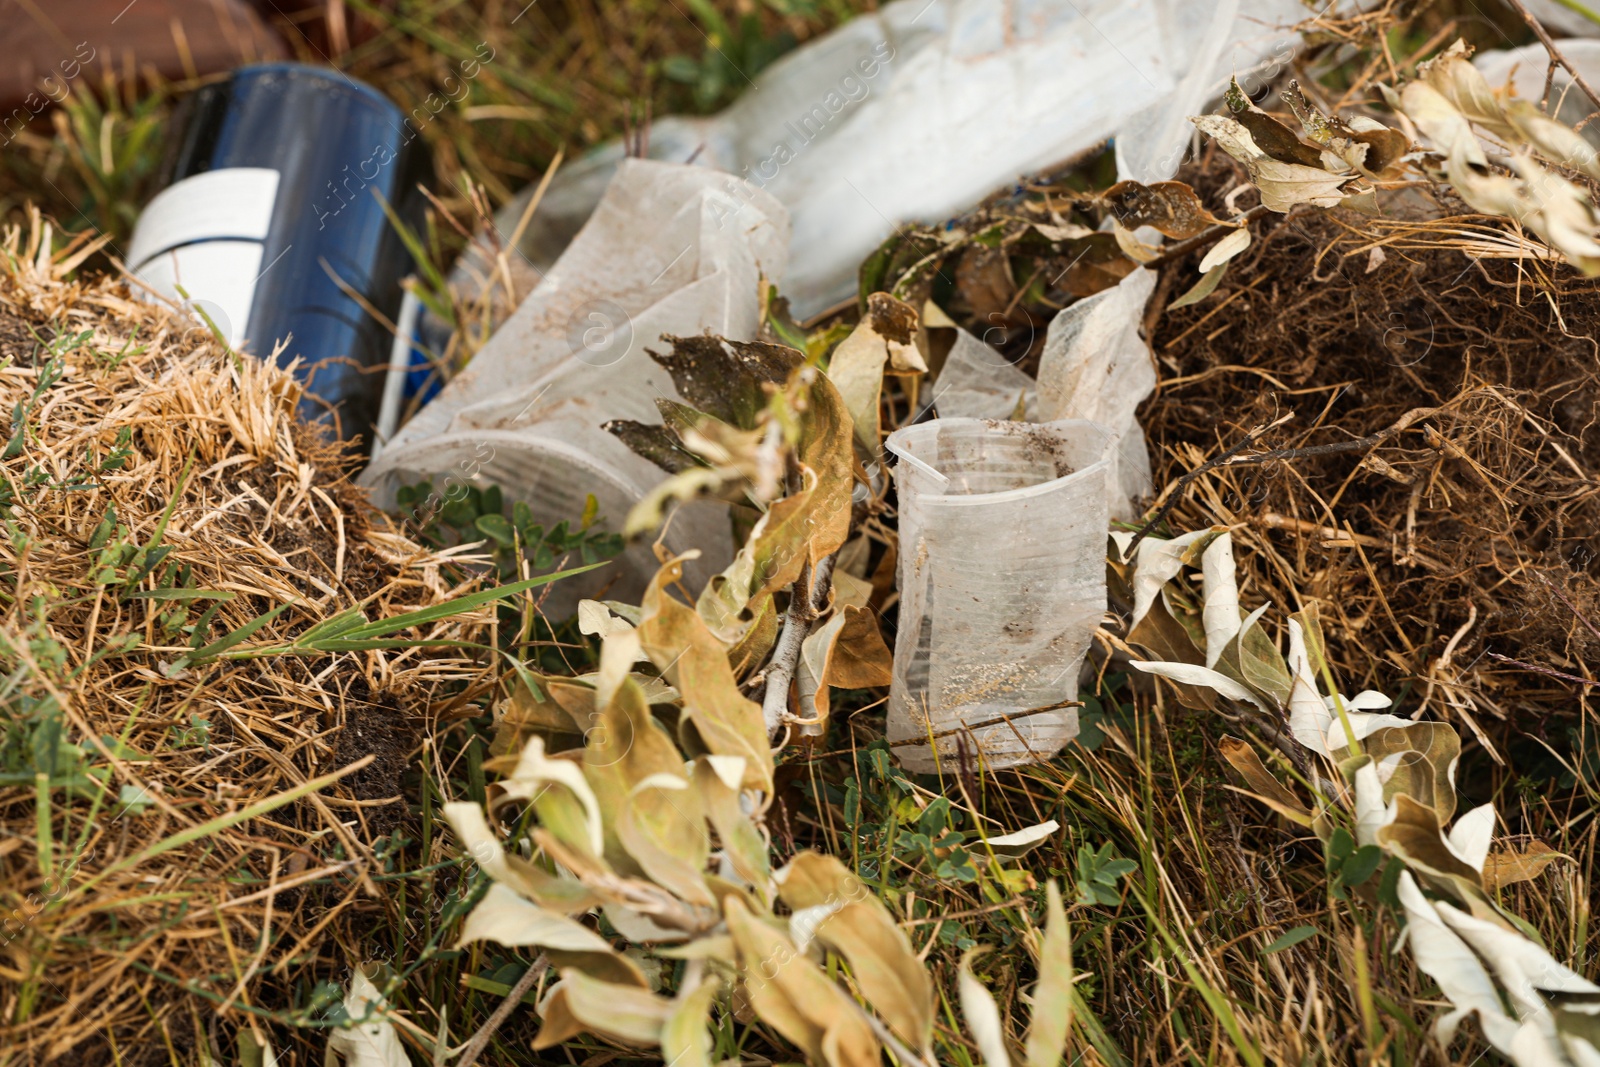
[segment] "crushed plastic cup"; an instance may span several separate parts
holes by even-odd
[[[544,528],[582,516],[591,493],[610,530],[620,529],[629,509],[667,475],[603,428],[620,418],[659,424],[657,397],[679,398],[670,376],[645,350],[667,351],[663,335],[692,336],[708,332],[734,340],[753,340],[759,327],[761,286],[782,277],[788,240],[788,214],[776,200],[745,182],[707,169],[631,159],[620,166],[600,206],[536,290],[459,375],[396,434],[361,477],[381,506],[390,506],[400,488],[428,480],[438,498],[474,485],[499,486],[507,502],[524,501]],[[713,501],[695,501],[675,511],[661,537],[667,551],[701,553],[686,571],[691,582],[703,581],[733,558],[727,508]],[[554,586],[546,609],[556,617],[576,609],[577,600],[603,588],[621,600],[638,596],[659,565],[648,543],[631,547],[615,565]]]
[[[887,717],[887,736],[902,766],[915,773],[955,769],[961,762],[998,768],[1047,760],[1078,733],[1076,701],[1079,672],[1106,607],[1105,541],[1108,524],[1107,484],[1113,436],[1106,427],[1083,419],[1030,423],[952,417],[904,427],[888,437],[885,448],[898,460],[894,468],[900,521],[899,620]]]

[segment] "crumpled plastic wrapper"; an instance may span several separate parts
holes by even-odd
[[[507,500],[524,500],[546,528],[562,520],[577,521],[591,492],[609,529],[619,530],[630,508],[667,475],[601,427],[614,418],[660,423],[656,397],[679,398],[671,378],[644,350],[664,350],[662,335],[693,336],[707,331],[734,340],[753,340],[758,330],[761,285],[782,278],[790,229],[783,205],[755,187],[713,170],[631,159],[618,168],[601,204],[539,286],[460,374],[399,431],[361,478],[382,506],[392,506],[397,488],[430,480],[438,503],[464,485],[501,486]],[[702,581],[730,561],[733,549],[725,505],[706,500],[678,508],[662,536],[669,552],[699,549],[702,555],[687,568],[690,581]],[[558,617],[575,610],[577,600],[607,584],[612,598],[637,599],[658,564],[649,544],[631,547],[615,566],[554,585],[547,611]]]
[[[960,329],[932,390],[939,416],[1002,419],[1017,417],[1044,422],[1065,419],[1086,419],[1106,427],[1111,439],[1106,483],[1110,517],[1130,521],[1140,513],[1136,502],[1152,494],[1152,476],[1144,434],[1135,417],[1137,406],[1153,392],[1157,377],[1149,346],[1140,334],[1144,309],[1156,282],[1154,271],[1135,270],[1116,286],[1073,303],[1055,317],[1048,328],[1037,382],[1005,360],[1002,354],[967,331]]]
[[[1280,72],[1301,43],[1291,26],[1317,13],[1297,0],[900,0],[856,19],[772,64],[732,106],[709,118],[666,117],[649,128],[649,156],[725,170],[763,188],[789,208],[794,228],[785,294],[803,319],[852,296],[859,264],[903,222],[944,220],[1021,175],[1050,168],[1115,136],[1120,176],[1151,182],[1172,176],[1194,133],[1186,118],[1221,93],[1235,73],[1245,83]],[[615,142],[560,170],[519,243],[522,251],[539,269],[553,261],[592,209],[625,151]],[[508,202],[496,220],[503,239],[510,239],[532,190]]]
[[[1105,564],[1109,430],[1084,419],[1036,423],[943,418],[900,429],[884,445],[897,459],[894,472],[899,504],[899,621],[887,718],[887,736],[901,765],[914,772],[954,771],[964,760],[970,770],[1027,764],[1051,757],[1077,734],[1076,699],[1080,669],[1106,605]]]
[[[1536,103],[1544,97],[1549,58],[1542,44],[1536,43],[1513,49],[1484,51],[1473,57],[1472,62],[1493,87],[1509,86],[1514,95]],[[1577,126],[1595,110],[1595,106],[1564,69],[1558,68],[1551,79],[1549,113],[1568,126]],[[1600,81],[1600,40],[1578,39],[1559,42],[1561,52],[1591,87]],[[1600,25],[1560,8],[1571,18],[1587,25],[1587,33],[1592,37],[1600,34]],[[1600,144],[1600,130],[1594,122],[1579,130],[1591,143]]]

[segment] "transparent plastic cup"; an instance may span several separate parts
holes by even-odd
[[[996,768],[1036,762],[1050,757],[1077,734],[1076,700],[1080,668],[1106,607],[1105,540],[1109,521],[1106,485],[1112,435],[1103,425],[1078,419],[1031,424],[955,417],[902,428],[888,438],[885,448],[899,460],[894,469],[900,519],[899,618],[886,732],[902,766],[917,773],[954,769],[960,762]]]
[[[762,286],[780,279],[786,260],[788,214],[772,196],[727,175],[677,164],[628,159],[617,171],[603,201],[554,267],[465,369],[396,434],[361,478],[381,506],[391,506],[400,487],[427,481],[441,498],[470,486],[500,486],[506,502],[523,501],[546,529],[582,515],[591,494],[608,529],[620,529],[629,509],[668,475],[603,428],[618,418],[660,424],[657,397],[679,399],[673,380],[646,350],[670,351],[664,337],[709,333],[735,340],[752,339],[759,329]],[[661,538],[668,552],[700,551],[687,571],[695,586],[723,568],[734,552],[725,505],[697,500],[675,510]],[[611,565],[553,586],[545,610],[556,618],[576,610],[578,600],[600,592],[624,601],[638,597],[659,565],[648,542],[633,546]]]

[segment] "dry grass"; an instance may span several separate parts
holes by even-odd
[[[1504,657],[1591,678],[1600,648],[1600,499],[1592,474],[1600,465],[1600,351],[1593,325],[1600,312],[1600,285],[1560,263],[1482,256],[1477,247],[1502,230],[1448,202],[1392,204],[1384,223],[1318,212],[1265,221],[1256,244],[1212,299],[1159,317],[1152,336],[1164,383],[1146,409],[1153,447],[1171,483],[1255,426],[1294,413],[1251,452],[1289,451],[1183,487],[1180,525],[1203,520],[1244,526],[1235,540],[1251,545],[1253,593],[1284,606],[1316,603],[1335,626],[1330,640],[1351,685],[1390,691],[1406,710],[1454,720],[1500,764],[1514,748],[1524,764],[1536,758],[1539,739],[1583,751],[1563,730],[1586,729],[1573,685],[1506,664]],[[1217,152],[1189,177],[1218,198],[1239,176]],[[1189,260],[1168,267],[1162,289],[1178,292],[1195,269]]]
[[[0,548],[5,737],[0,779],[0,914],[4,914],[0,1060],[106,1062],[190,1061],[207,1027],[199,1006],[247,1021],[253,1012],[293,1007],[288,992],[346,965],[333,940],[381,916],[387,836],[410,818],[401,783],[443,683],[480,670],[462,655],[398,648],[301,657],[225,658],[247,648],[280,642],[355,604],[379,619],[443,601],[452,593],[438,559],[396,534],[347,480],[348,459],[294,419],[298,388],[288,373],[228,353],[206,333],[109,280],[61,281],[68,255],[52,256],[37,227],[27,239],[10,230],[0,282],[0,405],[12,413],[2,470],[10,496]],[[205,647],[280,609],[226,654],[204,656]],[[413,637],[469,637],[480,627],[474,620],[442,622]]]

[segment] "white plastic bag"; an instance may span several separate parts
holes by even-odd
[[[902,223],[947,219],[1024,174],[1049,168],[1116,136],[1120,175],[1148,182],[1171,177],[1194,133],[1186,118],[1224,90],[1229,77],[1276,76],[1297,49],[1301,38],[1288,27],[1334,5],[1327,0],[1314,10],[1297,0],[902,0],[855,19],[771,65],[731,107],[707,119],[668,117],[651,124],[649,155],[724,170],[760,186],[789,208],[794,226],[786,293],[800,318],[808,317],[852,295],[859,263]],[[625,151],[615,142],[564,168],[545,194],[520,245],[539,268],[553,260],[587,215]],[[497,222],[505,239],[514,231],[531,190],[507,204]]]
[[[392,505],[397,488],[428,479],[439,499],[467,484],[501,487],[507,501],[525,501],[545,527],[581,516],[589,493],[597,497],[600,515],[618,530],[631,507],[666,475],[601,427],[614,418],[660,423],[656,397],[678,397],[670,377],[644,350],[662,350],[661,335],[691,336],[708,331],[733,340],[752,340],[758,331],[760,286],[783,275],[789,222],[782,205],[749,184],[705,169],[631,159],[621,166],[594,215],[534,292],[464,370],[396,435],[362,477],[382,506]],[[702,580],[726,564],[733,552],[725,507],[712,501],[680,507],[663,536],[669,550],[702,552],[689,574]],[[611,596],[626,599],[639,595],[658,565],[648,544],[628,549],[619,567],[553,586],[551,614],[562,615],[584,594],[608,582]]]
[[[1542,44],[1537,43],[1514,49],[1485,51],[1472,58],[1472,62],[1494,88],[1508,87],[1513,95],[1536,103],[1544,97],[1549,58]],[[1551,78],[1548,112],[1566,124],[1576,126],[1600,107],[1589,99],[1564,69],[1558,67]],[[1560,44],[1560,51],[1592,87],[1600,80],[1600,40],[1580,39],[1564,41]],[[1593,143],[1600,137],[1600,129],[1592,122],[1580,131]],[[1590,34],[1600,34],[1600,24],[1589,23]]]
[[[887,735],[903,767],[916,772],[954,769],[962,754],[993,769],[1047,759],[1077,734],[1077,710],[1062,705],[1077,698],[1078,674],[1106,604],[1104,564],[1109,434],[1106,428],[1080,419],[1035,424],[958,418],[940,419],[903,428],[888,437],[885,448],[899,460],[893,471],[899,499],[899,626],[887,716]]]

